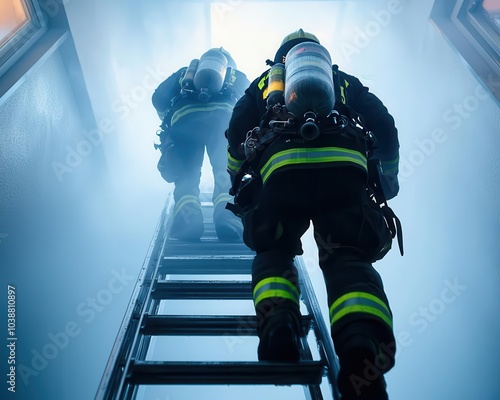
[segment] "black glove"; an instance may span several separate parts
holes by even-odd
[[[237,192],[234,197],[234,201],[242,210],[244,212],[254,207],[258,201],[262,190],[262,182],[260,178],[250,176],[246,174],[243,178],[238,191]]]
[[[382,188],[387,201],[393,198],[398,194],[399,190],[399,184],[398,180],[397,173],[393,172],[389,172],[383,173],[383,171],[380,175],[380,179]]]

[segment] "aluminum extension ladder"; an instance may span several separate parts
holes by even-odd
[[[242,299],[251,305],[251,265],[254,255],[242,242],[223,242],[217,240],[212,217],[213,203],[201,200],[206,232],[199,242],[189,243],[168,238],[173,212],[173,201],[170,195],[163,210],[131,298],[96,395],[96,400],[127,399],[165,400],[226,398],[222,392],[229,387],[240,391],[233,398],[244,399],[243,393],[264,399],[294,399],[293,393],[283,392],[268,397],[269,390],[298,390],[301,399],[320,400],[339,399],[335,381],[338,365],[329,334],[302,258],[297,257],[295,262],[299,271],[301,289],[302,335],[301,361],[297,363],[279,363],[259,362],[257,358],[256,317],[250,312],[244,315],[226,315],[227,305],[235,306]],[[243,336],[254,338],[247,347],[255,360],[219,361],[157,361],[151,355],[155,349],[162,351],[162,343],[175,337],[194,339],[193,345],[180,344],[176,347],[189,347],[196,355],[196,341],[204,337],[212,337],[238,344],[244,343]],[[174,315],[163,311],[170,302],[198,301],[199,309],[212,299],[222,313],[200,315]],[[176,392],[182,388],[205,387],[209,387],[184,397]],[[208,388],[220,391],[211,396]],[[259,395],[258,389],[265,390],[266,395]],[[204,353],[211,346],[200,347]]]

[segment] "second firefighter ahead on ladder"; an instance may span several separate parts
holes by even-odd
[[[193,59],[189,65],[180,69],[161,83],[152,96],[152,102],[162,122],[159,147],[162,154],[157,167],[165,181],[174,183],[174,219],[170,236],[183,240],[199,240],[203,234],[204,228],[200,199],[200,182],[202,166],[206,147],[214,175],[214,188],[213,195],[214,213],[213,218],[218,239],[241,240],[241,221],[225,209],[226,202],[232,199],[228,193],[230,184],[226,169],[226,160],[227,144],[224,135],[235,102],[241,96],[249,83],[245,75],[237,70],[236,63],[228,52],[222,48],[213,48],[204,53],[199,59]]]
[[[299,361],[300,291],[294,257],[303,253],[301,239],[312,221],[319,254],[319,262],[326,283],[330,313],[331,334],[340,364],[338,386],[344,400],[362,399],[383,400],[388,398],[383,374],[394,366],[395,348],[391,311],[381,278],[372,265],[387,253],[396,234],[402,252],[399,221],[387,204],[385,198],[392,198],[398,194],[398,138],[394,120],[379,98],[373,94],[355,77],[338,70],[332,63],[328,52],[314,35],[300,29],[284,38],[269,69],[253,81],[234,108],[226,135],[229,143],[228,169],[232,178],[236,204],[230,208],[243,219],[243,238],[248,247],[256,251],[252,269],[253,298],[257,317],[259,342],[258,353],[259,361]],[[374,366],[376,373],[365,376],[367,363]]]

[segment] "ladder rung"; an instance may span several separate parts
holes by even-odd
[[[205,255],[251,255],[255,254],[242,242],[222,242],[216,239],[215,238],[215,233],[213,239],[207,239],[203,238],[198,242],[185,242],[174,240],[169,240],[166,245],[164,251],[164,256],[182,256]]]
[[[182,257],[168,256],[163,258],[163,264],[160,272],[164,274],[203,274],[207,275],[218,274],[250,274],[254,255],[242,255],[238,256],[230,255],[201,255],[203,256]]]
[[[191,335],[205,336],[234,335],[255,336],[257,333],[256,329],[257,323],[256,317],[252,315],[211,315],[207,316],[195,315],[190,316],[182,315],[145,315],[144,318],[141,332],[146,335],[180,336]],[[302,323],[303,331],[306,332],[310,329],[312,320],[311,316],[302,316]]]
[[[220,300],[252,299],[251,281],[200,281],[180,280],[176,281],[166,280],[158,280],[152,292],[152,298],[157,299],[222,299]]]
[[[205,316],[195,315],[191,316],[179,315],[146,315],[143,321],[142,333],[148,335],[171,335],[175,336],[194,335],[244,335],[249,336],[257,334],[256,329],[256,317],[251,315],[228,316],[224,315],[217,315]]]
[[[311,385],[320,384],[324,373],[324,364],[320,361],[304,361],[297,363],[244,362],[182,362],[134,361],[131,366],[128,379],[133,384],[241,384],[256,385],[261,384],[284,385]]]

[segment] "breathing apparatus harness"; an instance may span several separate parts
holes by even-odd
[[[375,142],[375,137],[371,132],[365,129],[362,117],[350,108],[343,104],[338,81],[338,67],[334,64],[333,69],[336,80],[334,87],[336,99],[335,108],[328,116],[320,118],[314,111],[307,111],[301,119],[289,112],[284,104],[280,102],[266,106],[266,112],[258,126],[247,132],[245,140],[240,146],[246,157],[245,161],[234,177],[230,193],[237,196],[243,176],[250,175],[257,180],[259,174],[254,171],[265,148],[284,135],[310,140],[317,138],[321,134],[351,135],[365,142],[369,157]],[[267,60],[268,65],[273,61]],[[346,129],[350,125],[353,129]]]
[[[175,111],[178,104],[182,101],[188,99],[195,102],[205,103],[214,99],[235,103],[238,99],[235,90],[235,82],[241,72],[229,66],[227,67],[221,89],[216,93],[212,93],[206,88],[197,89],[194,83],[194,77],[198,68],[199,63],[199,59],[193,59],[188,66],[183,72],[179,80],[180,90],[171,100],[169,108],[167,109],[160,126],[156,133],[160,140],[160,144],[154,142],[154,149],[160,149],[162,155],[168,146],[169,147],[168,138],[171,127],[171,118]]]
[[[253,192],[258,191],[263,187],[262,179],[258,170],[258,164],[264,150],[279,138],[285,135],[298,137],[307,140],[312,140],[321,135],[349,135],[356,140],[366,143],[366,157],[368,161],[368,189],[370,198],[381,210],[393,239],[397,236],[398,243],[401,255],[403,255],[403,248],[402,227],[399,219],[388,205],[387,200],[383,191],[380,177],[381,169],[380,159],[371,159],[376,139],[372,132],[366,129],[362,116],[343,103],[340,87],[338,65],[332,65],[334,79],[335,107],[329,115],[321,118],[312,111],[306,112],[302,119],[288,112],[284,104],[278,103],[268,106],[259,126],[248,131],[244,142],[240,145],[245,154],[246,158],[239,170],[232,178],[233,183],[229,193],[234,196],[234,204],[228,203],[226,208],[241,217],[245,211],[253,206],[252,201]],[[272,65],[273,61],[267,60],[267,65]]]

